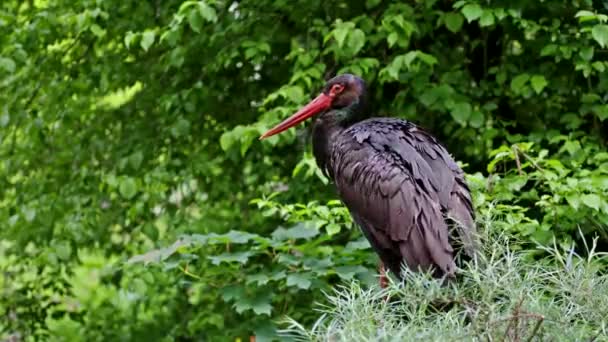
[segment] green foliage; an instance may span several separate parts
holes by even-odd
[[[27,340],[216,340],[276,337],[277,320],[286,314],[307,325],[317,319],[311,303],[326,300],[322,292],[341,282],[373,283],[376,259],[313,160],[305,129],[292,130],[260,142],[257,136],[290,114],[319,90],[325,78],[337,72],[355,72],[369,81],[376,115],[400,117],[415,121],[440,138],[457,159],[465,162],[479,215],[497,217],[491,229],[505,231],[515,242],[512,249],[534,249],[534,242],[582,247],[579,228],[588,239],[599,235],[599,250],[608,246],[608,159],[606,153],[608,66],[603,52],[608,44],[606,8],[587,0],[565,3],[522,1],[313,1],[223,0],[126,2],[122,1],[6,0],[0,3],[0,280],[0,337]]]
[[[600,340],[608,334],[605,317],[608,312],[608,277],[601,269],[606,257],[593,251],[586,258],[573,254],[571,250],[548,249],[555,260],[535,263],[529,263],[524,252],[514,253],[508,251],[508,245],[502,238],[487,243],[488,249],[483,265],[468,265],[462,270],[458,283],[443,287],[428,275],[410,273],[406,284],[400,285],[392,283],[385,290],[367,289],[356,283],[338,288],[328,295],[329,304],[319,309],[324,315],[309,329],[294,320],[288,320],[288,327],[282,332],[284,336],[303,341],[421,341],[487,340],[528,341],[561,340],[570,341]]]

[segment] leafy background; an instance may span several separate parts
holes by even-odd
[[[575,0],[563,2],[418,0],[414,1],[233,1],[3,0],[0,7],[0,334],[6,341],[173,340],[239,340],[255,334],[259,340],[275,338],[279,319],[286,316],[308,325],[317,318],[313,303],[328,301],[322,292],[355,280],[367,287],[375,283],[377,260],[311,158],[308,129],[299,128],[259,143],[256,137],[318,93],[325,79],[343,71],[361,75],[369,82],[377,116],[397,116],[414,121],[439,137],[467,171],[479,217],[494,217],[491,229],[506,233],[511,240],[510,248],[530,251],[529,259],[547,257],[537,243],[580,249],[584,239],[598,237],[598,251],[608,251],[608,72],[608,8],[604,1]]]

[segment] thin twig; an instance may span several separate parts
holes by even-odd
[[[516,164],[519,175],[523,175],[523,173],[520,160],[519,157],[518,149],[516,145],[513,145],[512,148]]]

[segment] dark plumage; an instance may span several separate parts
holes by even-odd
[[[318,113],[313,129],[313,151],[318,165],[335,183],[340,197],[387,268],[400,278],[402,261],[412,270],[432,270],[436,277],[453,277],[455,272],[455,247],[464,250],[468,256],[473,257],[476,249],[474,239],[474,212],[469,191],[464,178],[464,174],[446,150],[435,138],[412,123],[404,120],[391,118],[367,118],[367,93],[364,81],[353,75],[348,74],[335,77],[327,83],[322,93],[306,107],[265,134],[263,138],[280,132]],[[451,231],[448,216],[457,223],[455,232]]]

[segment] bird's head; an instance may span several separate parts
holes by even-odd
[[[262,135],[259,139],[263,139],[280,133],[318,114],[324,113],[333,110],[337,110],[341,113],[346,113],[345,117],[353,117],[357,116],[365,109],[367,92],[364,80],[357,76],[350,74],[343,74],[334,77],[327,82],[320,94],[297,112]]]

